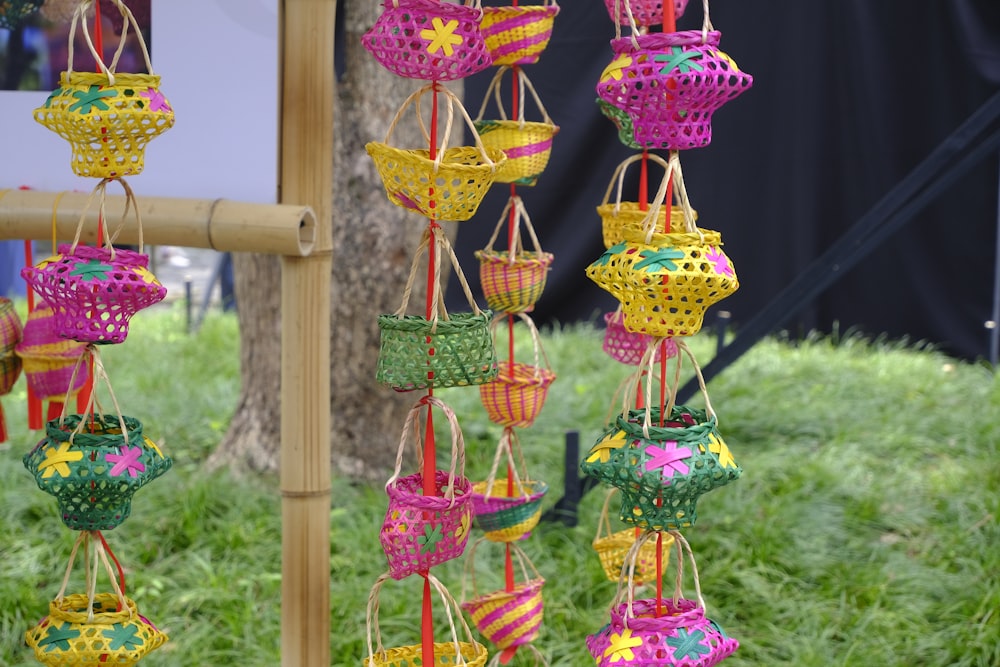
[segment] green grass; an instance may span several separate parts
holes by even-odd
[[[956,362],[932,350],[847,336],[841,339],[765,340],[709,386],[722,432],[744,470],[743,479],[700,499],[697,524],[684,532],[694,550],[709,614],[742,644],[725,666],[994,666],[1000,663],[1000,424],[1000,386],[983,365]],[[238,333],[233,318],[214,314],[196,336],[186,335],[180,311],[163,308],[137,317],[127,344],[102,351],[119,400],[175,460],[174,470],[136,495],[133,518],[106,536],[127,569],[130,596],[172,639],[142,662],[153,666],[231,665],[270,667],[279,664],[281,528],[276,479],[268,476],[235,478],[224,472],[207,473],[200,465],[225,431],[238,389]],[[22,642],[24,630],[40,618],[57,590],[74,536],[58,519],[52,499],[37,490],[19,460],[39,436],[24,430],[24,382],[3,399],[13,437],[0,447],[0,666],[36,665]],[[604,624],[616,584],[606,580],[591,546],[603,493],[593,491],[582,502],[578,527],[543,523],[522,546],[545,578],[545,627],[536,643],[553,666],[593,664],[583,639]],[[564,433],[577,430],[586,449],[603,426],[614,391],[628,370],[600,352],[601,333],[585,325],[545,333],[544,344],[557,376],[541,419],[520,435],[532,475],[551,484],[548,506],[561,496]],[[377,538],[387,500],[383,490],[336,479],[331,524],[332,665],[357,665],[366,652],[363,629],[367,594],[386,564]],[[438,392],[457,412],[468,445],[470,478],[485,478],[501,428],[489,423],[473,389]],[[380,617],[388,646],[414,643],[419,639],[419,581],[409,579],[384,585]],[[484,543],[477,552],[477,580],[482,590],[495,584],[500,547]],[[461,596],[464,563],[453,561],[435,571],[456,597]],[[703,365],[711,356],[714,340],[696,337],[691,347]]]

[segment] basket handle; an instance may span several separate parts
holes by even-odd
[[[542,122],[549,125],[553,123],[535,88],[523,70],[518,68],[517,73],[518,97],[518,107],[516,120],[519,124],[519,129],[523,130],[525,121],[525,91],[529,92],[543,117]],[[508,121],[507,113],[501,100],[501,82],[504,74],[508,71],[514,71],[511,66],[505,65],[498,68],[487,89],[475,121],[482,121],[490,98],[493,97],[499,110],[500,120]]]
[[[460,601],[464,604],[468,600],[467,593],[467,586],[471,584],[472,597],[476,598],[479,594],[476,580],[475,553],[480,544],[488,541],[486,537],[479,537],[468,550],[465,557],[464,574],[462,581]],[[510,542],[504,544],[509,548],[511,553],[517,561],[523,577],[524,582],[542,578],[536,567],[519,546],[515,543]],[[534,575],[532,578],[529,573],[529,568]]]
[[[624,3],[624,8],[627,15],[629,26],[631,30],[630,38],[634,49],[639,50],[639,44],[636,36],[642,33],[637,25],[631,7],[630,0],[615,0],[614,7],[614,14],[615,34],[616,40],[622,37],[621,31],[620,14],[622,3]],[[662,0],[665,2],[671,2],[674,0]]]
[[[132,610],[128,603],[123,591],[113,570],[101,539],[94,541],[93,565],[90,564],[89,555],[92,531],[80,531],[74,543],[60,589],[56,597],[56,602],[63,602],[77,554],[82,544],[87,555],[83,556],[87,585],[88,607],[88,622],[94,622],[94,604],[96,596],[96,585],[99,568],[102,564],[111,582],[112,588],[118,600],[122,610],[127,610],[132,616]]]
[[[465,666],[469,664],[462,655],[460,642],[455,622],[456,615],[467,640],[475,648],[477,658],[485,654],[485,647],[474,640],[471,630],[455,600],[440,581],[428,571],[426,578],[438,593],[442,599],[455,649],[456,657],[455,667]],[[383,644],[379,619],[380,594],[383,584],[392,577],[386,572],[378,577],[369,594],[366,612],[366,629],[368,652],[368,657],[365,661],[365,667],[374,667],[376,652],[381,658],[387,654]],[[375,645],[372,641],[374,631]]]
[[[639,536],[630,548],[625,557],[625,562],[616,593],[612,602],[613,607],[621,603],[624,596],[626,604],[626,612],[623,624],[628,628],[628,620],[635,618],[633,606],[635,593],[635,569],[643,546],[659,532],[650,530]],[[673,599],[675,603],[682,598],[684,561],[685,551],[692,570],[697,604],[704,611],[706,607],[702,594],[696,562],[689,544],[680,532],[671,530],[666,532],[673,537],[676,551],[676,573],[674,585]]]
[[[402,432],[395,462],[394,472],[385,485],[386,490],[400,478],[402,467],[402,461],[407,443],[412,432],[417,455],[418,469],[423,467],[423,438],[420,427],[420,415],[424,410],[424,406],[436,406],[443,412],[450,426],[451,442],[451,457],[448,474],[448,484],[444,496],[449,502],[449,508],[455,504],[455,480],[465,476],[465,448],[464,437],[453,410],[440,399],[426,394],[409,411]]]
[[[614,393],[605,419],[606,423],[612,424],[617,414],[627,415],[633,404],[632,398],[636,393],[643,376],[649,372],[647,364],[640,362],[640,366],[624,378],[619,384]],[[648,344],[641,360],[645,361],[648,352],[655,361],[656,350],[663,338],[654,338]],[[654,374],[650,380],[658,382],[660,378],[659,374]],[[654,345],[652,352],[648,349]]]
[[[87,25],[87,13],[97,0],[82,0],[76,7],[71,21],[68,39],[68,54],[67,75],[72,74],[74,61],[74,46],[76,29],[78,22],[82,27],[85,41],[99,68],[108,78],[110,87],[115,85],[115,72],[119,60],[124,51],[130,26],[135,30],[145,62],[148,74],[154,75],[149,52],[144,37],[132,12],[121,0],[111,0],[123,17],[123,25],[119,43],[109,67],[103,60],[103,54],[98,54]]]
[[[709,0],[703,0],[702,4],[703,10],[702,40],[702,44],[706,44],[708,41],[708,33],[714,31],[714,27],[710,19]]]
[[[508,463],[514,485],[525,498],[530,497],[530,494],[522,481],[522,478],[514,459],[514,451],[517,451],[517,462],[522,472],[524,481],[530,481],[524,456],[515,430],[511,427],[505,427],[497,447],[490,471],[487,478],[487,484],[484,495],[488,498],[492,497],[493,490],[499,469],[500,461],[505,457]]]
[[[89,344],[75,363],[68,387],[72,388],[75,384],[79,370],[88,360],[93,359],[93,378],[95,386],[82,413],[82,417],[69,435],[69,442],[71,446],[76,435],[83,433],[88,421],[85,417],[94,414],[95,407],[98,412],[104,413],[97,398],[96,383],[102,380],[111,398],[119,422],[125,446],[129,445],[129,436],[123,414],[114,392],[105,368],[95,345]],[[59,428],[63,427],[71,397],[67,394],[59,420]]]
[[[620,490],[616,487],[611,487],[606,494],[602,507],[598,522],[598,528],[594,539],[596,540],[606,536],[612,535],[612,530],[609,515],[611,498]]]
[[[138,234],[138,251],[142,254],[144,244],[141,217],[135,195],[133,190],[125,179],[118,177],[109,177],[101,180],[90,193],[82,211],[71,246],[70,253],[74,253],[79,243],[86,220],[87,214],[96,196],[98,198],[99,220],[106,220],[106,193],[107,185],[113,181],[120,183],[125,192],[125,206],[120,222],[113,232],[104,235],[104,246],[109,250],[112,261],[115,257],[116,253],[113,243],[123,229],[131,209],[134,215]]]
[[[617,181],[617,191],[614,212],[616,216],[619,212],[622,201],[625,175],[627,167],[644,158],[642,153],[637,153],[627,158],[617,166],[610,180],[601,205],[607,205],[610,201],[611,193]],[[663,167],[665,174],[665,178],[669,176],[670,170],[669,163],[660,156],[654,153],[647,153],[646,156],[649,160]],[[649,209],[654,210],[658,208],[651,205]]]
[[[543,254],[540,243],[522,200],[519,195],[513,195],[509,199],[499,218],[498,222],[494,229],[484,250],[488,252],[493,252],[493,245],[498,240],[500,232],[509,220],[509,213],[513,206],[515,213],[515,220],[513,224],[513,238],[508,251],[508,259],[510,264],[515,263],[516,253],[524,252],[520,232],[520,228],[522,221],[532,242],[535,253],[540,256]]]
[[[643,429],[643,434],[646,439],[650,437],[649,429],[652,425],[651,420],[651,410],[653,375],[653,369],[656,345],[663,339],[658,338],[651,342],[643,357],[642,366],[646,366],[648,371],[645,389],[645,396],[646,406],[644,410]],[[683,338],[674,338],[679,352],[683,353],[690,361],[698,381],[699,387],[705,402],[707,416],[717,420],[717,416],[711,404],[706,385],[700,366]],[[676,357],[674,378],[665,409],[664,415],[670,415],[675,405],[676,396],[680,383],[680,375],[682,363],[682,355],[678,353]],[[624,419],[628,418],[627,409],[623,414]]]
[[[525,324],[529,330],[533,345],[534,379],[537,381],[541,379],[541,368],[540,361],[544,361],[545,369],[551,372],[551,364],[541,344],[540,335],[536,326],[529,316],[525,313],[515,313]],[[495,347],[496,331],[500,322],[506,320],[512,314],[500,313],[494,317],[490,325]]]
[[[704,241],[704,235],[695,223],[694,212],[687,193],[680,162],[679,151],[670,151],[669,168],[661,182],[655,197],[661,204],[665,198],[666,190],[672,181],[673,191],[677,198],[680,207],[683,213],[685,232],[698,235],[700,243]],[[651,243],[653,235],[656,231],[659,203],[655,208],[651,206],[650,210],[642,224],[646,234],[645,239],[646,244]]]

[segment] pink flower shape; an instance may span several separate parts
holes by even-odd
[[[166,112],[171,112],[172,110],[165,97],[156,89],[151,88],[144,91],[140,92],[140,96],[145,97],[149,100],[149,110],[153,112],[165,111]]]
[[[679,447],[677,441],[665,441],[663,449],[651,445],[647,447],[646,451],[650,456],[645,465],[647,471],[660,469],[665,483],[670,484],[667,478],[679,474],[683,475],[689,473],[689,467],[682,460],[692,457],[691,449]]]
[[[109,454],[105,454],[106,461],[114,464],[110,471],[111,476],[116,477],[121,475],[126,472],[133,478],[137,477],[139,473],[145,471],[145,465],[138,460],[143,453],[141,447],[120,447],[121,455]]]
[[[712,262],[714,270],[718,273],[725,275],[730,278],[733,278],[735,274],[728,258],[719,248],[711,247],[706,253],[706,258]]]

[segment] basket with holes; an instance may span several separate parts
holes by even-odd
[[[542,5],[488,6],[483,8],[481,29],[494,66],[513,65],[523,65],[536,63],[550,41],[555,18],[561,9],[555,0],[544,0]]]
[[[546,356],[536,327],[528,316],[521,312],[520,317],[529,331],[532,339],[533,363],[518,362],[513,360],[498,360],[498,376],[491,382],[479,386],[480,398],[490,420],[494,423],[509,427],[530,427],[538,416],[544,404],[549,388],[556,377]],[[498,316],[491,325],[494,333],[501,321],[506,321],[508,317]]]
[[[54,310],[46,306],[38,306],[28,314],[22,339],[14,350],[21,360],[28,387],[39,399],[56,399],[61,401],[65,398],[74,396],[86,383],[90,374],[86,365],[79,368],[74,378],[74,371],[88,344],[61,337],[56,331]]]
[[[646,27],[664,24],[665,20],[664,0],[604,0],[609,15],[612,21],[617,20],[620,26],[630,26],[630,17],[639,26]],[[688,0],[672,0],[675,20],[682,17],[688,4]]]
[[[484,531],[486,539],[495,542],[513,542],[526,538],[537,525],[541,516],[541,503],[548,489],[546,482],[529,479],[523,456],[514,429],[506,427],[497,448],[492,468],[486,480],[473,484],[472,505],[476,525]],[[497,478],[499,463],[506,458],[510,477]],[[520,473],[515,465],[515,453],[519,460]]]
[[[598,557],[605,574],[610,581],[618,581],[628,573],[623,571],[627,555],[641,535],[633,526],[616,531],[612,530],[609,513],[611,501],[615,495],[619,493],[618,489],[612,488],[607,493],[598,522],[598,528],[592,546]],[[667,532],[659,542],[653,541],[646,541],[635,556],[633,577],[634,583],[638,585],[654,579],[656,571],[657,549],[660,551],[661,566],[665,568],[669,565],[670,552],[674,542],[674,537]]]
[[[22,368],[22,362],[16,353],[16,349],[23,336],[23,325],[12,301],[4,297],[0,297],[0,396],[9,393],[20,376]]]

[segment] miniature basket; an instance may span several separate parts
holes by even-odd
[[[643,150],[642,146],[636,142],[633,124],[631,119],[627,113],[623,110],[618,108],[598,97],[595,100],[601,113],[613,123],[617,130],[619,141],[626,147],[633,150]]]
[[[369,594],[366,616],[366,629],[368,656],[363,663],[364,667],[414,667],[418,665],[425,667],[484,667],[488,658],[486,647],[475,640],[458,604],[439,580],[428,572],[426,579],[441,597],[452,641],[433,643],[434,664],[422,661],[423,645],[419,644],[389,648],[384,648],[379,618],[381,588],[390,576],[387,572],[378,578]],[[455,618],[463,631],[464,641],[460,640]]]
[[[487,302],[488,307],[497,312],[512,314],[531,312],[540,297],[546,284],[548,273],[554,257],[551,253],[543,252],[533,227],[520,197],[515,195],[509,199],[485,248],[474,253],[480,264],[480,285]],[[493,246],[505,225],[509,225],[510,234],[509,249],[505,252],[494,250]],[[535,250],[524,251],[520,229],[522,220]]]
[[[0,5],[0,28],[10,30],[14,30],[21,26],[24,22],[42,6],[44,0],[4,0]]]
[[[103,379],[111,394],[117,414],[94,413],[92,408],[99,405],[94,391],[85,414],[63,415],[46,423],[46,437],[23,457],[23,464],[34,477],[38,488],[55,496],[64,525],[74,530],[111,530],[125,521],[131,515],[132,499],[135,492],[170,469],[172,462],[153,441],[143,435],[143,427],[139,420],[121,414],[99,357],[94,355],[94,379]]]
[[[624,183],[629,166],[642,161],[644,156],[640,154],[631,156],[618,165],[610,180],[602,202],[596,209],[602,221],[602,235],[606,249],[625,241],[625,232],[645,232],[648,225],[654,225],[654,231],[680,233],[686,231],[684,209],[680,206],[670,206],[670,225],[668,229],[666,221],[668,206],[666,195],[670,185],[671,170],[666,160],[654,154],[645,155],[646,159],[664,167],[664,176],[652,202],[636,202],[623,201]],[[651,219],[650,209],[655,209],[657,213],[656,220]],[[697,212],[691,209],[692,220],[697,222]],[[616,193],[614,202],[610,201],[613,189]]]
[[[389,503],[380,534],[380,541],[388,561],[390,575],[396,579],[423,572],[436,565],[461,556],[467,543],[472,520],[471,493],[472,485],[464,475],[465,459],[464,438],[453,411],[439,399],[425,395],[409,412],[401,437],[393,475],[386,484]],[[420,429],[420,413],[434,405],[443,411],[451,430],[451,460],[449,470],[435,470],[435,495],[423,495],[423,472],[401,477],[402,458],[411,433],[417,450],[418,467],[423,467],[423,441]]]
[[[380,175],[389,200],[396,205],[435,220],[464,221],[472,217],[507,160],[501,150],[485,147],[461,102],[454,94],[435,82],[417,90],[406,99],[394,117],[384,142],[370,142],[365,146]],[[420,103],[422,95],[430,91],[443,94],[446,99],[446,124],[441,136],[440,146],[436,147],[433,155],[429,149],[403,149],[389,145],[393,131],[407,108],[413,103],[419,124],[428,146],[432,145],[430,134],[421,114]],[[472,132],[476,146],[449,148],[447,144],[451,133],[456,105]]]
[[[543,5],[483,7],[481,30],[494,66],[513,65],[523,65],[536,63],[548,44],[551,37],[554,20],[561,9],[555,0],[544,0]]]
[[[510,590],[506,588],[483,594],[478,593],[475,560],[475,551],[484,538],[480,538],[470,549],[465,566],[465,575],[462,582],[462,609],[469,614],[473,624],[483,637],[500,649],[505,650],[530,644],[537,638],[543,621],[544,605],[542,590],[545,582],[534,565],[517,545],[509,545],[511,555],[517,561],[522,577]],[[471,588],[471,600],[466,597],[466,586]]]
[[[118,50],[109,66],[105,65],[93,46],[87,26],[86,13],[92,1],[80,2],[73,17],[69,34],[68,70],[60,75],[60,85],[34,113],[35,120],[68,141],[72,148],[71,167],[77,176],[105,178],[139,174],[144,169],[145,147],[151,140],[171,127],[174,122],[174,111],[159,89],[160,77],[153,73],[146,44],[133,15],[121,0],[113,0],[125,21]],[[146,63],[148,74],[117,74],[115,70],[130,26],[134,29]],[[75,33],[78,22],[82,26],[85,40],[100,68],[100,73],[72,72]]]
[[[610,17],[612,21],[616,20],[620,26],[629,26],[632,22],[640,26],[647,27],[664,24],[664,0],[604,0]],[[675,20],[682,17],[688,4],[688,0],[673,0]]]
[[[625,327],[630,331],[659,337],[688,336],[700,331],[708,307],[735,292],[739,285],[732,263],[722,250],[721,235],[717,232],[699,229],[695,226],[676,152],[671,157],[674,188],[685,214],[685,233],[653,234],[652,226],[654,206],[648,214],[645,232],[624,231],[625,241],[610,248],[586,270],[586,275],[621,301]]]
[[[130,186],[120,179],[103,179],[94,190],[81,218],[72,245],[59,245],[57,254],[43,260],[33,267],[22,268],[21,274],[28,284],[55,312],[55,326],[59,336],[85,343],[112,344],[123,342],[127,336],[130,319],[136,312],[160,302],[166,295],[166,289],[148,269],[149,257],[142,252],[142,227],[137,204]],[[104,219],[106,187],[111,180],[121,183],[126,192],[126,206],[122,221],[123,225],[131,206],[139,232],[139,251],[114,249],[110,234],[105,236],[105,247],[91,247],[78,244],[87,215],[87,210],[95,195],[99,195],[100,217]]]
[[[81,544],[89,545],[91,534],[85,531],[79,534],[73,548],[63,584],[56,598],[49,604],[49,614],[25,633],[25,643],[33,650],[36,660],[49,667],[70,667],[108,665],[134,666],[145,656],[165,643],[168,637],[139,612],[135,602],[123,594],[124,581],[119,585],[107,556],[103,540],[95,543],[94,564],[88,571],[88,593],[65,595],[77,552]],[[103,566],[112,583],[113,593],[95,593],[98,564]]]
[[[639,34],[633,22],[633,35],[621,37],[620,26],[616,26],[617,37],[611,43],[615,57],[601,75],[597,88],[598,97],[608,104],[627,113],[631,121],[635,143],[644,148],[679,150],[707,146],[711,140],[711,121],[713,113],[724,104],[749,89],[753,80],[751,76],[741,71],[727,54],[718,49],[721,33],[712,29],[706,3],[702,31]]]
[[[528,328],[532,338],[534,359],[532,365],[510,360],[498,362],[498,375],[496,379],[479,387],[481,401],[491,422],[504,426],[513,427],[531,427],[543,407],[550,386],[556,377],[542,348],[537,328],[527,315],[520,313],[519,315]],[[499,322],[510,318],[501,315],[494,319],[492,326],[494,333]],[[514,333],[509,329],[509,336]]]
[[[664,340],[667,359],[677,355],[677,347],[673,338],[657,339],[656,337],[641,333],[634,333],[625,328],[620,306],[616,311],[604,314],[604,320],[606,325],[602,348],[607,354],[620,363],[636,366],[641,364],[644,355],[651,344],[658,340]],[[661,351],[658,345],[654,355],[654,361],[660,361]]]
[[[371,28],[363,35],[362,44],[381,66],[401,77],[431,81],[445,81],[465,78],[489,67],[492,60],[479,24],[483,14],[479,1],[455,4],[438,0],[384,0],[382,13]]]
[[[711,407],[700,370],[685,343],[681,340],[678,344],[694,365],[707,407],[703,409],[674,405],[673,400],[679,383],[681,358],[678,357],[673,391],[662,413],[667,417],[661,421],[661,408],[652,404],[652,363],[647,377],[645,409],[626,410],[612,422],[588,453],[581,465],[582,473],[616,487],[622,491],[621,518],[624,522],[655,530],[674,530],[696,523],[696,502],[702,494],[737,480],[742,472],[720,434],[716,416]]]
[[[548,489],[546,482],[529,479],[524,459],[514,429],[506,427],[497,448],[492,467],[487,480],[473,484],[472,505],[476,525],[484,531],[487,540],[508,543],[526,538],[537,525],[541,516],[541,503]],[[509,478],[497,478],[499,463],[505,457],[508,464]],[[514,452],[516,448],[521,470],[519,474],[514,462]]]
[[[401,306],[393,315],[379,315],[380,346],[375,380],[400,392],[433,387],[467,386],[484,384],[496,378],[498,371],[496,352],[489,328],[492,317],[492,311],[480,310],[465,279],[448,239],[437,225],[431,225],[425,233],[411,266]],[[436,246],[430,317],[405,315],[416,276],[420,256],[432,241]],[[440,281],[440,256],[446,251],[473,312],[449,314],[445,308]]]
[[[503,166],[499,168],[496,177],[497,182],[533,187],[549,162],[553,138],[558,133],[559,127],[553,123],[533,86],[523,71],[517,70],[514,76],[519,90],[517,117],[509,120],[501,102],[500,89],[503,76],[511,67],[499,67],[488,88],[478,114],[473,123],[485,147],[502,152],[507,158]],[[543,118],[540,122],[525,121],[525,105],[526,91],[530,93]],[[492,95],[499,110],[499,119],[484,120],[484,113]]]
[[[89,368],[85,365],[79,369],[74,378],[74,369],[86,349],[87,344],[63,338],[57,334],[54,311],[46,306],[38,306],[28,314],[22,341],[14,349],[21,360],[29,389],[40,399],[54,398],[61,401],[75,395],[88,382]]]
[[[635,587],[631,575],[621,580],[610,613],[610,622],[598,632],[587,637],[587,646],[598,667],[622,666],[713,667],[738,649],[739,642],[728,636],[717,623],[707,618],[695,562],[689,546],[680,533],[673,533],[677,554],[677,572],[673,598],[634,599]],[[687,552],[694,576],[696,600],[682,598],[683,563],[684,550]],[[636,542],[628,557],[630,570],[636,554],[646,542],[654,537],[655,533],[645,533]]]
[[[620,491],[613,487],[607,493],[598,523],[598,529],[592,545],[599,558],[603,570],[609,580],[617,582],[627,575],[627,570],[623,570],[627,563],[627,555],[641,535],[638,528],[627,528],[613,533],[609,516],[610,502],[613,496]],[[639,585],[655,578],[657,545],[656,541],[646,541],[635,555],[633,583]],[[674,543],[673,535],[668,533],[659,541],[659,549],[661,557],[661,564],[664,568],[669,564],[670,550]]]
[[[20,375],[22,368],[22,362],[16,353],[16,348],[23,338],[23,326],[12,301],[4,297],[0,297],[0,395],[4,395],[10,392]]]

